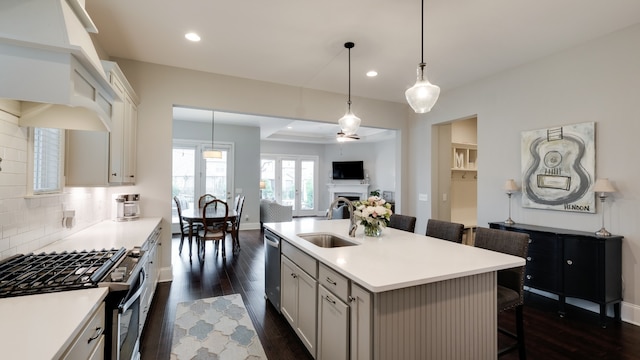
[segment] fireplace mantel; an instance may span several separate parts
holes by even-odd
[[[359,183],[355,184],[343,183],[331,183],[327,185],[330,195],[330,201],[334,200],[339,196],[358,196],[360,199],[364,199],[368,198],[369,191],[368,193],[369,184],[363,184]]]

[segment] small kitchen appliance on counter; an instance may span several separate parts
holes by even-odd
[[[116,205],[116,221],[126,221],[137,220],[140,216],[140,210],[139,206],[140,194],[120,194],[115,197]]]

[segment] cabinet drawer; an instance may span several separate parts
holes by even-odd
[[[318,277],[319,283],[329,290],[337,296],[343,301],[348,303],[348,279],[338,273],[332,269],[321,263],[320,262],[319,269],[319,275]]]
[[[100,343],[105,327],[105,306],[103,302],[79,335],[69,349],[69,350],[63,358],[72,360],[75,359],[89,359],[94,354],[94,350]]]
[[[315,280],[317,277],[317,261],[312,257],[308,255],[294,246],[285,241],[281,242],[282,249],[281,250],[283,255],[287,256],[291,260],[303,270],[313,277]]]

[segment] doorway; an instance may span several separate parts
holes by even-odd
[[[432,211],[434,219],[449,221],[465,224],[466,234],[471,234],[477,226],[477,198],[478,156],[479,150],[477,146],[477,117],[472,117],[454,121],[446,124],[434,125],[438,137],[437,148],[438,157],[436,186],[435,207]]]
[[[318,166],[319,158],[316,156],[306,156],[272,155],[263,154],[261,157],[261,199],[267,199],[274,200],[283,205],[292,205],[293,216],[311,216],[316,214],[318,207],[317,200]]]

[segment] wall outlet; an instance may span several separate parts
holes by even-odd
[[[428,194],[419,194],[419,201],[428,201]]]
[[[236,194],[240,194],[243,193],[243,189],[241,188],[236,188],[235,190]]]

